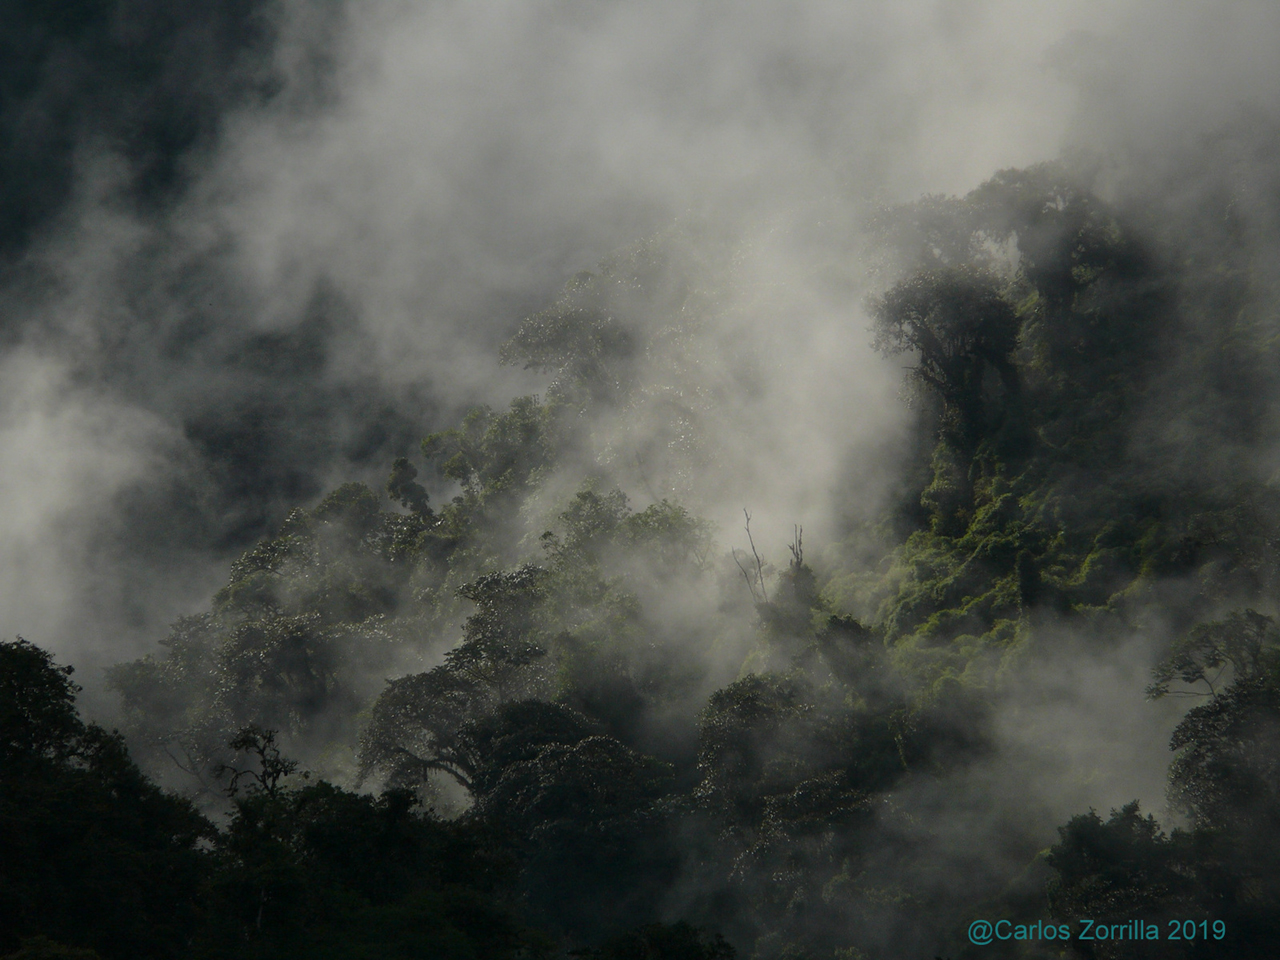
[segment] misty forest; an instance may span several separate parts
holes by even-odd
[[[1280,957],[1280,268],[1280,12],[1269,2],[1006,5],[911,0],[888,12],[822,3],[786,12],[760,3],[371,2],[8,0],[0,5],[0,629],[0,956],[7,960],[398,960],[836,960]]]

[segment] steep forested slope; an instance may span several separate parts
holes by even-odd
[[[893,499],[878,517],[827,533],[820,558],[808,556],[798,527],[785,564],[767,563],[776,546],[714,530],[687,505],[716,495],[697,486],[715,475],[725,356],[713,320],[732,310],[733,251],[672,230],[573,278],[556,302],[520,325],[501,358],[548,374],[545,394],[471,412],[458,426],[424,439],[421,465],[396,460],[384,492],[346,483],[243,555],[208,610],[177,622],[156,655],[115,668],[132,748],[150,770],[200,797],[219,828],[148,784],[137,788],[185,825],[161,846],[197,878],[181,897],[196,915],[154,948],[154,956],[540,956],[579,947],[595,958],[819,958],[963,956],[1269,956],[1280,881],[1280,684],[1275,607],[1280,506],[1265,453],[1273,441],[1274,317],[1239,229],[1205,242],[1189,223],[1231,215],[1229,198],[1206,193],[1189,213],[1103,200],[1055,165],[1001,173],[964,198],[932,198],[881,213],[871,227],[884,284],[869,305],[879,348],[906,358],[916,434]],[[1018,680],[1068,635],[1103,655],[1139,635],[1164,646],[1151,695],[1202,694],[1171,739],[1170,805],[1184,825],[1168,834],[1134,805],[1056,824],[1014,817],[988,777],[1004,768],[995,716]],[[967,921],[981,916],[1023,923],[1222,921],[1224,936],[1177,943],[962,942]],[[5,776],[6,791],[96,775],[65,686],[49,695],[72,747],[22,747],[34,773]],[[122,933],[75,934],[41,902],[55,881],[34,877],[15,931],[130,956]],[[28,729],[51,730],[49,717],[27,710],[11,684],[5,709]],[[6,646],[16,670],[54,671],[35,647]],[[117,740],[106,738],[118,766],[143,785]],[[997,822],[974,825],[985,789]]]

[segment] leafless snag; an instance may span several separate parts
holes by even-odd
[[[803,564],[803,545],[802,541],[803,533],[803,527],[796,524],[793,528],[793,541],[788,547],[792,557],[792,568],[798,570]]]
[[[746,582],[755,604],[760,602],[754,581],[742,564],[738,556],[738,548],[734,547],[731,551],[733,557]]]
[[[731,552],[735,561],[743,575],[755,603],[768,602],[768,598],[763,573],[763,561],[755,547],[750,528],[751,515],[744,506],[745,527],[755,566],[754,573],[749,573],[738,556],[738,548],[733,548]]]

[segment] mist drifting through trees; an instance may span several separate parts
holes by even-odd
[[[146,0],[4,5],[0,78],[0,571],[0,958],[335,957],[849,960],[867,958],[1272,957],[1280,940],[1280,441],[1276,257],[1280,250],[1280,12],[1266,2],[985,3],[803,4],[221,0],[182,10]],[[1024,935],[974,939],[978,920]]]

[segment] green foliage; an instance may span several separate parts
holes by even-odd
[[[630,385],[627,367],[638,351],[635,338],[623,324],[600,308],[574,302],[582,300],[581,291],[589,285],[590,278],[583,278],[570,286],[561,302],[551,309],[537,313],[523,321],[515,336],[503,346],[502,360],[509,363],[521,362],[528,368],[556,372],[559,393],[567,395],[572,387],[586,388],[590,399],[596,402],[614,400]]]
[[[561,444],[596,464],[613,483],[643,491],[654,501],[674,495],[684,499],[697,490],[701,473],[713,462],[719,443],[725,382],[742,383],[758,375],[752,361],[724,341],[722,325],[740,322],[732,316],[742,301],[746,252],[717,231],[685,222],[624,249],[602,262],[594,273],[585,271],[572,278],[552,306],[525,319],[500,352],[502,362],[545,371],[550,377],[545,397],[560,418]]]
[[[1054,917],[1072,923],[1085,916],[1101,923],[1123,923],[1135,917],[1162,926],[1165,919],[1202,919],[1194,882],[1185,872],[1184,863],[1188,838],[1182,833],[1171,838],[1162,833],[1152,816],[1141,817],[1136,801],[1113,813],[1105,823],[1094,811],[1074,818],[1059,830],[1059,841],[1047,854],[1046,861],[1058,873],[1047,890]]]
[[[618,406],[634,400],[636,391],[645,389],[638,377],[657,346],[681,325],[709,309],[703,264],[697,262],[696,248],[678,230],[638,243],[603,262],[595,273],[583,271],[570,280],[552,306],[525,319],[499,353],[503,363],[520,365],[552,374],[548,395],[557,401],[573,405]]]
[[[981,438],[995,431],[985,394],[991,390],[985,378],[989,370],[997,375],[1004,393],[1001,404],[1016,405],[1020,392],[1019,375],[1010,357],[1017,343],[1018,321],[1013,307],[1001,294],[996,278],[969,266],[919,272],[904,280],[873,304],[878,348],[893,355],[910,349],[919,356],[913,375],[940,395],[944,405],[946,437],[963,450],[972,450]]]
[[[674,580],[695,580],[705,569],[709,537],[707,526],[666,500],[635,514],[628,510],[625,497],[617,491],[602,494],[590,489],[577,493],[557,519],[558,531],[547,531],[540,540],[547,566],[526,565],[482,575],[458,588],[457,596],[475,606],[463,627],[461,640],[433,670],[392,680],[375,704],[361,742],[362,775],[380,774],[396,785],[423,787],[434,771],[447,774],[470,791],[479,766],[472,732],[495,720],[505,707],[530,699],[562,697],[566,705],[587,711],[615,733],[636,720],[617,711],[642,709],[642,689],[651,687],[649,670],[669,671],[672,665],[651,663],[643,647],[633,644],[647,627],[633,585],[660,589]]]
[[[571,743],[547,743],[532,758],[507,764],[477,805],[477,815],[513,833],[524,860],[520,886],[533,913],[578,939],[591,939],[653,916],[678,869],[679,855],[670,845],[668,811],[660,802],[672,787],[670,766],[636,752],[610,736],[590,736]]]
[[[1170,746],[1179,753],[1171,768],[1171,790],[1173,802],[1192,817],[1195,824],[1210,829],[1237,827],[1247,823],[1272,835],[1271,827],[1280,822],[1280,782],[1275,769],[1280,756],[1280,691],[1274,676],[1241,679],[1203,705],[1191,709],[1175,730]]]
[[[527,565],[512,572],[487,575],[465,586],[460,593],[478,606],[466,623],[462,642],[446,655],[445,663],[424,674],[412,675],[391,681],[373,707],[371,719],[361,741],[361,777],[380,772],[392,785],[424,787],[432,770],[447,774],[469,789],[478,763],[463,735],[465,728],[504,704],[525,699],[548,689],[542,612],[539,606],[546,572]]]
[[[121,738],[78,718],[69,667],[58,668],[48,653],[23,640],[0,646],[0,819],[0,951],[16,950],[20,938],[28,938],[16,955],[21,957],[177,958],[200,916],[195,897],[201,878],[201,845],[213,835],[213,829],[186,801],[162,792],[145,778],[129,758]]]
[[[1213,383],[1222,356],[1186,334],[1225,317],[1178,316],[1176,302],[1194,280],[1171,272],[1139,239],[1132,223],[1052,166],[1003,172],[962,199],[930,198],[880,217],[880,234],[897,249],[908,275],[873,303],[880,349],[916,355],[912,376],[935,400],[937,443],[923,474],[918,528],[908,531],[886,571],[846,576],[834,589],[864,598],[876,626],[896,647],[909,670],[985,683],[1025,644],[1045,616],[1085,616],[1090,634],[1118,634],[1161,577],[1182,576],[1191,587],[1176,600],[1175,618],[1201,619],[1221,596],[1252,595],[1277,579],[1272,544],[1280,527],[1275,493],[1246,472],[1226,473],[1170,461],[1166,445],[1133,439],[1151,413],[1142,409],[1156,390],[1177,406],[1174,415],[1192,431],[1203,410],[1233,402],[1225,381],[1214,396],[1186,397],[1184,386],[1161,379],[1174,356],[1185,383]],[[1212,458],[1224,448],[1225,433],[1216,424],[1180,441]]]
[[[252,725],[243,729],[229,743],[230,748],[239,754],[250,753],[256,762],[257,769],[224,767],[218,770],[219,777],[229,775],[227,791],[233,798],[240,791],[242,782],[247,784],[243,789],[248,793],[261,793],[272,798],[277,797],[282,789],[281,783],[297,769],[297,762],[283,757],[276,743],[276,732],[262,730]]]
[[[802,681],[754,675],[712,695],[702,727],[699,763],[702,773],[698,796],[730,824],[749,824],[759,819],[766,797],[794,779],[793,768],[800,761],[793,748],[807,746],[807,719],[812,710]]]
[[[691,798],[717,833],[717,845],[701,855],[732,864],[727,880],[754,908],[739,935],[754,941],[757,956],[834,956],[833,930],[843,931],[843,942],[902,943],[917,935],[902,928],[887,932],[904,919],[901,909],[927,910],[922,891],[937,880],[926,873],[913,879],[921,890],[904,889],[892,874],[905,873],[919,839],[885,812],[884,801],[905,779],[938,777],[982,753],[984,724],[981,707],[953,686],[930,697],[894,668],[882,640],[855,619],[829,615],[818,596],[797,539],[790,568],[774,587],[772,600],[759,606],[765,637],[777,662],[788,662],[787,672],[751,674],[712,695],[702,718],[697,784]],[[900,863],[891,871],[879,860],[888,844]]]
[[[281,755],[274,731],[246,727],[229,746],[253,758],[249,765],[224,770],[233,808],[220,831],[196,813],[189,802],[162,792],[132,764],[119,737],[82,722],[73,708],[74,686],[47,653],[23,641],[0,645],[0,706],[7,752],[0,779],[0,949],[16,960],[174,958],[404,958],[512,960],[546,955],[550,942],[521,924],[508,899],[516,875],[510,855],[483,824],[444,822],[420,811],[411,792],[389,792],[377,797],[350,793],[323,781],[290,780],[297,763]]]
[[[1272,328],[1246,312],[1248,273],[1234,247],[1195,255],[1049,165],[1000,173],[964,198],[931,197],[880,216],[875,225],[899,269],[871,304],[879,349],[908,357],[916,431],[895,503],[809,566],[798,526],[787,565],[720,555],[706,523],[663,494],[688,488],[708,457],[724,380],[749,381],[714,330],[733,329],[731,282],[743,251],[672,230],[575,277],[554,304],[523,322],[501,357],[549,374],[545,398],[521,397],[501,412],[482,407],[422,442],[431,481],[404,457],[393,462],[385,494],[405,512],[387,512],[372,489],[347,483],[239,559],[208,612],[176,622],[161,655],[116,668],[132,738],[153,762],[169,752],[195,775],[230,786],[227,829],[207,838],[192,956],[552,957],[554,943],[522,927],[526,917],[592,960],[727,960],[733,949],[676,918],[722,931],[757,959],[929,955],[980,898],[1009,915],[1064,918],[1223,918],[1240,936],[1195,956],[1269,956],[1280,908],[1280,731],[1275,624],[1268,614],[1280,593],[1280,495],[1250,460],[1274,444],[1274,427],[1254,399],[1276,385]],[[1153,696],[1209,692],[1175,730],[1169,796],[1189,824],[1168,834],[1135,807],[1070,819],[1047,855],[1010,880],[1050,838],[1011,822],[998,855],[967,852],[939,809],[987,775],[994,702],[1020,674],[1017,663],[1066,632],[1099,649],[1158,624],[1189,625],[1154,675]],[[4,750],[34,770],[82,763],[69,679],[30,651],[0,721]],[[378,798],[295,777],[291,759],[358,745],[358,779],[391,788]],[[465,795],[447,823],[415,807]],[[1094,956],[1142,956],[1141,946],[1106,944]],[[625,491],[644,490],[650,503],[633,511]]]
[[[498,817],[505,813],[495,791],[509,770],[538,760],[544,749],[552,746],[571,747],[601,733],[599,724],[563,705],[536,700],[526,700],[508,704],[470,725],[460,734],[470,755],[476,758],[473,765],[475,772],[472,783],[478,803],[492,807]]]
[[[485,851],[484,837],[415,812],[412,793],[390,792],[378,797],[348,793],[322,781],[305,787],[255,791],[237,798],[234,816],[214,851],[217,865],[209,887],[210,908],[218,918],[201,953],[208,956],[285,957],[505,958],[520,956],[534,943],[495,895],[507,868]]]
[[[461,485],[469,501],[482,502],[495,494],[520,491],[536,480],[538,473],[554,462],[555,409],[540,403],[534,396],[515,399],[506,413],[496,414],[487,407],[475,408],[466,415],[460,427],[428,436],[422,443],[423,456],[437,464],[441,476]]]
[[[389,496],[414,513],[430,515],[429,499],[426,489],[415,480],[419,473],[407,458],[402,457],[394,461],[391,474],[386,484],[386,490]]]
[[[1190,686],[1204,682],[1210,694],[1216,694],[1224,678],[1228,681],[1252,681],[1269,674],[1275,676],[1280,665],[1277,658],[1280,637],[1273,619],[1250,609],[1243,612],[1233,612],[1224,620],[1198,624],[1185,636],[1175,643],[1169,655],[1154,671],[1154,682],[1147,693],[1154,697],[1167,695],[1174,680]]]
[[[1192,829],[1165,836],[1152,817],[1140,817],[1136,803],[1129,804],[1104,823],[1094,812],[1076,817],[1059,830],[1060,840],[1045,858],[1058,874],[1047,889],[1053,914],[1059,919],[1096,918],[1098,923],[1121,923],[1138,916],[1163,930],[1170,920],[1222,923],[1228,935],[1191,943],[1113,943],[1094,946],[1097,957],[1265,957],[1273,953],[1277,905],[1280,901],[1280,851],[1276,847],[1277,807],[1274,777],[1278,710],[1275,696],[1260,698],[1255,681],[1244,681],[1206,706],[1192,711],[1176,731],[1171,745],[1180,752],[1171,767],[1171,798],[1192,816]]]
[[[1117,923],[1138,915],[1158,924],[1175,919],[1219,921],[1229,933],[1225,938],[1189,944],[1109,944],[1096,947],[1098,957],[1264,957],[1273,953],[1280,899],[1280,806],[1280,698],[1272,650],[1273,621],[1251,610],[1193,628],[1155,671],[1154,695],[1168,695],[1172,681],[1209,685],[1208,701],[1190,710],[1174,730],[1170,745],[1175,754],[1168,777],[1171,806],[1189,818],[1189,828],[1164,835],[1152,817],[1140,817],[1136,802],[1125,807],[1104,823],[1094,812],[1075,818],[1059,830],[1060,840],[1046,860],[1058,873],[1048,890],[1055,915],[1063,919],[1086,916]]]
[[[48,653],[18,637],[16,642],[1,645],[0,676],[0,748],[6,769],[19,769],[27,764],[64,763],[77,756],[85,730],[76,713],[74,699],[80,688],[71,681],[72,667],[56,667]]]
[[[280,730],[296,742],[353,735],[356,716],[374,692],[363,677],[391,665],[402,640],[391,628],[415,570],[405,558],[423,553],[436,557],[421,544],[433,534],[435,519],[420,512],[407,515],[380,512],[378,498],[363,484],[347,484],[338,488],[311,511],[293,510],[276,536],[259,544],[233,563],[230,581],[216,596],[210,612],[177,620],[165,641],[166,655],[117,666],[110,680],[123,697],[131,739],[153,763],[168,755],[206,784],[214,768],[226,759],[226,743],[240,727],[250,724]]]
[[[1208,274],[1171,270],[1124,216],[1048,167],[1003,172],[962,200],[931,198],[882,219],[881,228],[900,250],[909,274],[874,304],[882,349],[915,353],[914,378],[933,397],[937,442],[920,488],[921,513],[886,567],[839,584],[839,591],[871,600],[874,626],[890,645],[894,663],[932,688],[951,677],[970,687],[999,686],[1002,668],[1061,623],[1102,643],[1143,628],[1143,612],[1157,605],[1172,622],[1193,623],[1155,672],[1151,695],[1209,693],[1210,701],[1192,709],[1174,732],[1169,797],[1191,826],[1167,836],[1132,804],[1105,821],[1091,813],[1068,822],[1045,862],[1057,872],[1049,891],[1055,917],[1120,922],[1136,917],[1221,919],[1233,933],[1228,941],[1191,945],[1103,943],[1084,951],[1090,956],[1264,956],[1271,947],[1280,859],[1271,838],[1277,835],[1275,625],[1254,609],[1211,620],[1239,596],[1274,604],[1278,523],[1276,493],[1237,460],[1237,444],[1260,428],[1242,399],[1269,342],[1225,335],[1242,329],[1231,300]],[[986,321],[1008,370],[1002,372],[977,348]],[[1221,375],[1226,362],[1242,379]],[[1176,422],[1176,441],[1161,431]]]

